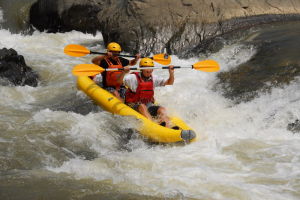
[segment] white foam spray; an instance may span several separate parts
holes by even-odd
[[[7,114],[10,110],[19,111],[30,111],[26,116],[28,128],[32,126],[39,127],[43,130],[53,129],[52,136],[62,135],[68,138],[67,143],[79,148],[88,148],[97,153],[97,158],[90,160],[84,160],[81,156],[76,156],[58,165],[49,160],[47,169],[56,172],[64,172],[72,174],[77,178],[91,178],[95,180],[110,180],[119,190],[131,193],[170,197],[182,196],[199,199],[298,199],[297,192],[299,185],[298,180],[300,169],[300,153],[299,136],[291,133],[286,130],[287,123],[299,117],[297,110],[300,106],[299,79],[284,88],[273,88],[270,94],[262,94],[252,101],[235,105],[229,100],[224,98],[219,92],[212,89],[217,80],[216,73],[209,73],[188,69],[176,70],[175,75],[175,85],[156,89],[156,97],[159,103],[167,108],[170,114],[178,115],[197,131],[200,138],[197,142],[184,146],[151,146],[139,140],[132,141],[130,152],[120,147],[120,140],[119,133],[123,127],[129,128],[134,126],[133,122],[127,123],[129,119],[112,115],[101,110],[84,115],[47,109],[47,102],[52,99],[59,102],[59,97],[74,95],[78,99],[89,101],[88,97],[76,92],[75,79],[70,73],[73,65],[90,62],[92,55],[80,58],[69,57],[63,53],[63,48],[68,44],[82,44],[94,50],[104,50],[101,33],[95,36],[76,32],[49,34],[37,32],[30,36],[11,33],[5,30],[0,30],[0,37],[6,39],[0,41],[0,47],[13,48],[25,57],[26,63],[41,74],[41,83],[37,88],[25,87],[0,87],[1,95],[1,108],[6,106]],[[236,44],[224,47],[220,52],[203,59],[214,59],[220,63],[222,71],[226,71],[250,59],[255,53],[255,47]],[[199,61],[199,59],[182,60],[172,55],[172,63],[176,65],[190,65]],[[167,77],[167,70],[162,70],[154,72]],[[15,120],[10,115],[7,120]],[[8,126],[14,129],[13,122]],[[0,137],[1,142],[8,139]],[[64,149],[72,148],[67,145]]]

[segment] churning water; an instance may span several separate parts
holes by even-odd
[[[175,85],[156,89],[156,99],[168,109],[169,113],[179,116],[195,129],[200,139],[196,142],[185,146],[169,145],[152,145],[137,137],[127,140],[124,136],[129,128],[135,128],[135,121],[126,117],[114,116],[97,107],[82,93],[76,90],[75,79],[71,73],[72,67],[77,64],[90,63],[92,56],[77,58],[66,56],[62,49],[69,44],[80,44],[94,50],[104,50],[101,33],[93,35],[76,32],[49,34],[35,31],[33,35],[12,34],[9,30],[0,29],[0,48],[13,48],[23,55],[27,64],[40,74],[41,80],[38,87],[24,87],[0,86],[0,199],[116,199],[236,199],[243,200],[250,199],[261,200],[270,199],[277,200],[300,199],[300,138],[298,134],[293,134],[286,129],[288,123],[300,117],[299,113],[300,101],[299,79],[281,88],[273,88],[271,93],[262,93],[252,101],[236,104],[223,97],[218,90],[213,89],[217,81],[217,73],[208,73],[187,69],[175,70]],[[182,60],[172,55],[172,65],[190,65],[204,59],[214,59],[220,63],[222,71],[227,71],[251,59],[257,51],[255,46],[238,42],[226,46],[220,51],[207,57]],[[167,71],[157,70],[160,75],[167,76]]]

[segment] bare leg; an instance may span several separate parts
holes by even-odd
[[[115,90],[111,93],[116,97],[120,100],[120,101],[124,103],[124,99],[120,97],[120,95],[118,91],[116,90]]]
[[[147,118],[148,118],[148,119],[153,121],[152,117],[149,112],[147,106],[144,104],[140,104],[138,107],[138,112],[139,112]]]
[[[165,108],[163,107],[159,107],[158,111],[157,112],[159,119],[161,122],[166,122],[166,127],[170,127],[169,128],[171,127],[170,120],[168,116]]]

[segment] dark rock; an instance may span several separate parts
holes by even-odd
[[[8,80],[8,82],[2,81],[3,83],[1,84],[9,84],[9,83],[13,84],[17,86],[22,86],[27,85],[35,87],[38,85],[38,74],[31,69],[31,68],[26,65],[24,58],[22,55],[18,55],[16,51],[13,49],[8,49],[4,48],[0,50],[0,77],[3,79]]]
[[[248,28],[255,25],[277,21],[296,20],[300,20],[300,2],[297,0],[264,0],[242,1],[238,0],[225,4],[223,0],[204,1],[192,0],[98,0],[91,1],[81,0],[74,1],[72,0],[39,0],[31,7],[30,22],[40,30],[59,31],[63,31],[76,30],[86,32],[94,33],[98,30],[102,32],[105,44],[111,41],[119,42],[124,50],[132,53],[139,52],[143,54],[154,53],[160,53],[166,48],[168,53],[188,57],[196,55],[200,52],[206,51],[209,46],[211,50],[215,37],[242,28]]]
[[[61,11],[59,2],[54,0],[53,1],[49,1],[43,0],[45,1],[39,1],[32,6],[30,10],[30,22],[38,29],[42,31],[53,32],[65,32],[69,31],[74,30],[91,33],[96,33],[97,30],[99,30],[100,26],[99,22],[97,18],[97,14],[100,8],[94,5],[90,4],[74,5],[70,7],[66,10]]]
[[[296,120],[295,121],[295,122],[288,124],[287,129],[292,132],[294,132],[292,133],[300,132],[300,120],[298,119]]]
[[[244,102],[249,101],[253,99],[259,95],[259,93],[266,93],[270,91],[274,87],[280,87],[290,83],[291,81],[295,80],[295,76],[300,76],[300,66],[295,64],[286,66],[266,65],[267,66],[260,65],[256,65],[250,62],[246,64],[241,64],[238,68],[225,72],[219,73],[218,77],[222,86],[224,96],[232,100],[236,103]]]
[[[41,31],[45,31],[45,28],[49,32],[57,32],[59,29],[60,31],[61,23],[60,17],[57,10],[58,2],[56,1],[38,1],[38,3],[33,4],[30,10],[30,23],[34,25],[35,27]]]
[[[289,84],[300,76],[300,65],[299,50],[300,40],[299,36],[300,32],[300,23],[286,23],[279,26],[266,26],[252,41],[244,42],[244,45],[256,46],[257,52],[250,60],[231,70],[224,72],[218,73],[219,83],[216,88],[221,89],[225,97],[230,99],[237,103],[249,101],[255,98],[261,93],[267,93],[274,87],[283,87]]]

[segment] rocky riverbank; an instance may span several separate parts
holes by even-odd
[[[126,51],[130,52],[153,53],[158,53],[167,49],[168,53],[180,55],[184,57],[190,57],[206,49],[209,44],[213,42],[215,37],[238,29],[247,28],[260,24],[281,21],[300,20],[300,1],[296,0],[234,0],[229,2],[218,0],[209,1],[187,0],[129,0],[100,0],[90,1],[80,0],[76,1],[68,0],[38,0],[32,7],[30,13],[30,23],[40,30],[47,30],[51,32],[77,30],[85,32],[94,33],[101,30],[105,42],[116,41],[120,43]]]

